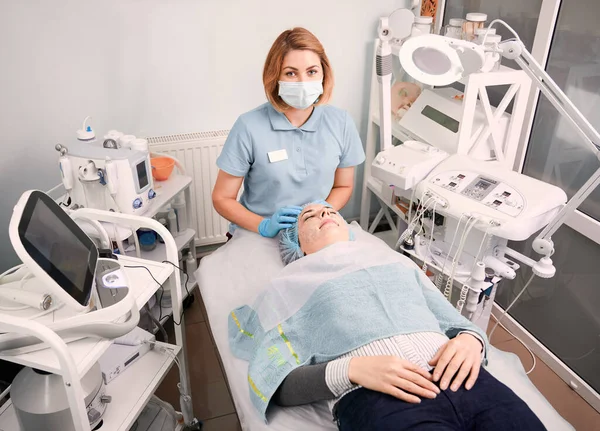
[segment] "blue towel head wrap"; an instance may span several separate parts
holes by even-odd
[[[298,221],[289,228],[281,230],[279,234],[279,247],[281,258],[285,266],[299,259],[304,256],[304,252],[300,248],[298,233]],[[331,208],[330,204],[323,200],[313,202],[302,205],[302,208],[314,204],[322,204]],[[350,241],[354,241],[355,237],[352,231],[350,229],[349,238]]]

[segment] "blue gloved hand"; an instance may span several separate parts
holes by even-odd
[[[302,210],[302,208],[298,206],[284,206],[276,211],[270,218],[266,218],[259,224],[258,233],[262,236],[272,238],[276,236],[281,229],[285,229],[293,226]]]

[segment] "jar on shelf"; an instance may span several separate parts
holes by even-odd
[[[460,18],[453,18],[449,20],[449,24],[445,26],[444,31],[444,36],[456,39],[461,39],[462,35],[464,20]]]
[[[484,28],[487,20],[487,14],[481,13],[468,13],[466,16],[466,20],[463,24],[463,39],[469,41],[473,41],[475,37],[475,30],[480,28]]]
[[[489,35],[495,35],[496,33],[496,28],[482,27],[484,28],[479,28],[475,30],[475,38],[474,42],[480,44],[481,44],[486,33]]]
[[[433,26],[433,17],[429,16],[420,16],[415,18],[412,27],[411,33],[411,37],[426,34],[431,34]]]

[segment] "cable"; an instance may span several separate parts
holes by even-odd
[[[528,281],[526,283],[523,288],[520,292],[503,312],[499,319],[495,319],[498,321],[497,322],[492,329],[488,338],[489,339],[491,340],[491,338],[495,330],[502,319],[525,291],[529,286],[536,274],[532,274]]]
[[[436,287],[441,291],[443,280],[445,267],[449,256],[454,245],[455,240],[463,218],[466,215],[463,213],[459,219],[449,250],[444,259],[443,265],[442,265],[440,274],[436,278]]]
[[[512,336],[524,346],[529,353],[532,359],[532,365],[530,369],[525,373],[528,375],[535,369],[537,362],[536,357],[530,348],[517,336],[513,333],[501,323],[499,319],[492,313],[490,313],[491,317],[497,322],[494,328],[499,325],[508,333]],[[492,333],[488,336],[488,340],[491,345],[491,337]]]
[[[128,268],[142,268],[146,270],[163,291],[164,293],[164,288],[163,284],[159,283],[148,268],[144,266],[138,265],[129,265],[123,267]],[[189,281],[189,275],[179,267],[170,261],[165,260],[161,263],[168,263],[181,271],[183,271],[185,276],[186,276],[186,280],[184,286],[189,297],[190,293],[187,285]],[[174,316],[173,319],[173,323],[178,326],[180,326],[184,312],[183,305],[179,318],[179,322],[176,321]],[[162,307],[161,302],[163,294],[162,292],[159,298],[159,320],[162,319]]]
[[[472,279],[471,274],[461,287],[460,292],[460,296],[456,306],[457,311],[462,312],[468,293],[470,287],[467,282]],[[488,225],[485,232],[474,260],[471,268],[470,273],[473,274],[473,271],[476,265],[479,260],[480,255],[484,243],[488,237],[489,230],[491,226]],[[486,251],[489,247],[489,244],[486,244]],[[491,236],[489,239],[491,240]]]
[[[167,333],[160,321],[154,317],[149,306],[147,302],[144,306],[144,307],[151,321],[156,325],[158,330],[160,331],[163,336],[163,339],[165,343],[169,343],[169,338]]]
[[[433,239],[435,224],[435,212],[438,201],[435,201],[433,206],[432,213],[432,226],[430,234],[430,238],[427,250],[427,255],[423,257],[425,258],[423,260],[422,270],[426,275],[428,266],[427,261],[427,257],[432,255],[431,254],[431,245],[434,239]]]
[[[462,252],[465,243],[469,233],[472,228],[477,222],[477,218],[471,215],[465,225],[461,238],[459,245],[455,253],[452,261],[452,265],[450,274],[446,283],[444,294],[449,301],[451,301],[452,291],[452,287],[454,279],[454,276],[459,257]],[[451,250],[448,252],[451,253]]]

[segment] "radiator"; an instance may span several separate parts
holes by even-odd
[[[195,226],[196,234],[196,245],[200,246],[225,242],[229,223],[215,211],[212,204],[211,193],[217,178],[218,168],[216,162],[230,130],[217,130],[214,131],[154,137],[147,138],[150,151],[163,153],[177,158],[184,167],[187,175],[192,177],[191,192],[191,202],[187,203],[193,207],[191,228]]]

